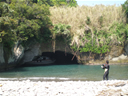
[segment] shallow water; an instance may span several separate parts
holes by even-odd
[[[11,70],[11,71],[4,72],[0,72],[0,80],[10,80],[8,79],[15,80],[22,80],[26,79],[35,80],[48,81],[50,80],[55,81],[57,80],[62,81],[71,80],[80,81],[78,80],[85,81],[101,81],[103,77],[104,70],[102,69],[101,69],[100,65],[54,65],[50,66],[44,66],[28,67],[23,67]],[[109,78],[109,80],[128,80],[128,65],[110,65]]]

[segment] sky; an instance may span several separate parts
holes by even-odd
[[[97,4],[98,5],[99,4],[108,5],[112,5],[116,4],[118,6],[122,4],[125,4],[123,3],[127,0],[76,0],[78,5],[80,6],[84,5],[93,6]]]

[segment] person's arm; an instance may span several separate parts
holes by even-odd
[[[101,67],[103,69],[106,67],[104,65],[106,64],[102,64]]]

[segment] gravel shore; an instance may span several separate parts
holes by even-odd
[[[50,81],[48,82],[44,81],[40,81],[36,82],[28,80],[23,80],[25,81],[0,81],[0,96],[128,96],[128,80],[118,80],[100,81],[66,81],[60,82]]]

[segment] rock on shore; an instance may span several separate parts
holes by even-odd
[[[41,82],[41,81],[36,82],[28,80],[24,80],[26,81],[0,81],[0,96],[128,96],[128,80],[119,80],[101,81],[70,81],[58,82],[52,81],[48,82],[44,81]]]

